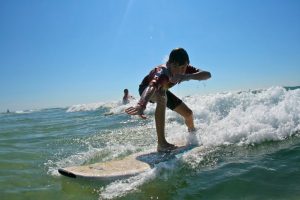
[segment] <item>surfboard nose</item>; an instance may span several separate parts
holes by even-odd
[[[62,175],[73,178],[76,178],[76,175],[70,172],[63,169],[58,169],[58,172]]]

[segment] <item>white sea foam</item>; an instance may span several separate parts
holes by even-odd
[[[121,103],[123,102],[118,102],[118,104],[116,104],[116,105],[109,108],[109,112],[113,113],[114,114],[119,114],[124,113],[125,109],[132,106],[135,106],[137,102],[138,101],[134,99],[130,101],[130,103],[124,105],[124,104]]]
[[[101,102],[97,102],[99,103],[82,104],[73,105],[68,108],[66,112],[72,112],[87,111],[91,111],[95,110],[99,108],[103,105],[105,104]]]
[[[200,135],[200,139],[204,145],[211,145],[215,146],[228,143],[239,144],[254,144],[266,141],[272,141],[281,140],[296,132],[300,127],[300,90],[295,90],[287,91],[281,87],[273,87],[264,91],[256,93],[250,92],[233,93],[219,94],[211,96],[206,96],[199,98],[199,103],[190,105],[196,114],[195,121],[197,126],[202,128]],[[203,106],[201,99],[206,102]]]
[[[96,103],[82,104],[73,105],[68,108],[66,112],[72,112],[89,111],[93,111],[98,109],[102,107],[108,109],[107,113],[118,114],[123,113],[125,109],[131,106],[134,106],[137,102],[137,100],[131,100],[131,101],[129,104],[123,105],[121,101],[104,102],[106,103],[100,102]]]
[[[100,194],[99,199],[112,199],[124,196],[128,193],[133,192],[138,190],[138,187],[160,176],[163,179],[168,177],[163,175],[162,171],[172,171],[172,169],[176,168],[176,167],[178,163],[175,161],[171,161],[169,162],[162,162],[156,165],[156,167],[137,175],[126,179],[123,179],[115,181],[106,186],[101,188],[100,190]]]
[[[17,114],[27,114],[40,111],[40,109],[32,109],[30,110],[20,110],[14,112]]]
[[[121,197],[130,192],[136,191],[138,187],[155,178],[157,173],[157,168],[152,169],[138,175],[131,177],[127,179],[119,180],[113,182],[105,187],[100,188],[100,195],[99,199],[113,199],[119,197]]]
[[[93,111],[98,109],[102,107],[104,108],[111,109],[118,107],[121,105],[121,102],[108,102],[106,103],[100,102],[96,103],[82,104],[73,105],[68,108],[66,112],[72,112],[89,111]]]

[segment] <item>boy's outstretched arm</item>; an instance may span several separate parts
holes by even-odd
[[[156,87],[152,85],[149,85],[143,92],[139,101],[135,107],[130,107],[125,110],[126,113],[130,115],[139,115],[141,118],[146,119],[146,117],[143,113],[146,108],[146,106],[149,101],[151,97],[155,92],[156,91]]]
[[[190,74],[178,75],[176,76],[179,76],[174,78],[177,78],[182,81],[197,80],[206,80],[210,78],[211,78],[211,73],[207,71],[200,71],[198,72]]]

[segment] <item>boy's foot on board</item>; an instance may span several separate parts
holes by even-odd
[[[178,149],[178,147],[172,144],[168,143],[165,144],[161,145],[158,145],[157,148],[157,152],[163,153],[165,152],[169,152],[176,149],[177,147]]]
[[[187,145],[194,146],[200,145],[199,144],[199,142],[197,137],[195,133],[189,133],[186,139],[187,141]]]
[[[197,137],[196,134],[197,131],[196,128],[188,128],[187,144],[188,145],[195,146],[199,145],[199,142]]]

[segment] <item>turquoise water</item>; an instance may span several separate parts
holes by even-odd
[[[122,112],[126,107],[117,102],[74,105],[67,108],[58,108],[23,111],[7,114],[0,114],[0,187],[1,199],[160,199],[300,199],[300,87],[291,88],[273,87],[268,89],[236,92],[235,91],[205,95],[195,95],[182,98],[194,111],[198,139],[205,150],[187,152],[182,157],[159,164],[154,168],[144,173],[125,179],[104,182],[95,180],[81,180],[64,177],[58,174],[57,169],[63,167],[92,163],[120,158],[133,153],[156,148],[156,137],[153,115],[154,111],[154,105],[149,105],[146,112],[148,119],[144,120],[126,115]],[[186,140],[187,131],[181,118],[171,111],[167,111],[166,125],[167,139],[171,142],[181,142]],[[106,116],[105,113],[115,113]]]

